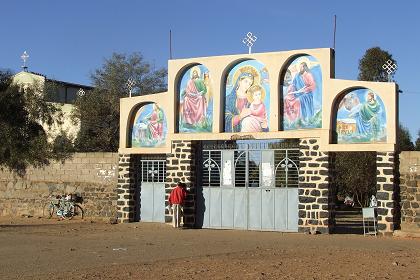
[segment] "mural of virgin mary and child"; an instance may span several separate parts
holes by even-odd
[[[316,59],[308,55],[298,57],[292,62],[286,71],[283,84],[284,102],[284,113],[283,117],[284,123],[284,129],[315,128],[320,128],[322,124],[321,112],[322,100],[322,76],[320,66]]]
[[[386,142],[386,114],[382,100],[377,94],[367,89],[358,89],[346,94],[340,103],[337,113],[337,127],[338,143],[359,143],[382,142]]]
[[[135,117],[132,134],[132,147],[156,147],[165,144],[166,128],[166,122],[164,113],[162,109],[155,103],[142,106],[138,111]]]
[[[269,95],[268,74],[263,65],[256,61],[245,61],[235,66],[230,72],[228,76],[226,88],[225,111],[225,132],[261,132],[269,130],[268,122],[269,116]]]
[[[179,132],[212,132],[212,101],[209,72],[207,68],[202,65],[196,65],[185,72],[181,80],[179,101],[180,99],[179,116]]]

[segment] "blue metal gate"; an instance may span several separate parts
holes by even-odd
[[[166,160],[140,160],[141,176],[140,207],[140,220],[146,222],[158,222],[165,223],[165,186]]]
[[[240,229],[296,232],[298,228],[298,195],[299,149],[297,143],[275,140],[263,141],[241,141],[205,144],[202,153],[203,158],[202,169],[202,203],[198,203],[198,213],[203,212],[202,227],[207,228]]]

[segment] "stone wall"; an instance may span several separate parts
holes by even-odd
[[[400,161],[399,172],[400,170],[400,192],[401,222],[401,230],[420,232],[420,152],[401,152],[399,157]]]
[[[135,209],[136,202],[135,200],[136,184],[136,175],[134,171],[135,159],[135,155],[125,154],[120,154],[118,161],[118,169],[117,198],[117,214],[119,222],[126,223],[134,221],[136,207]]]
[[[300,139],[299,176],[299,219],[298,224],[299,228],[299,232],[311,232],[330,233],[333,226],[333,220],[331,216],[334,205],[334,200],[330,182],[330,173],[329,169],[331,165],[329,153],[319,151],[319,139]]]
[[[172,141],[172,153],[167,156],[166,190],[166,205],[168,205],[169,194],[179,180],[187,184],[188,195],[184,207],[184,224],[189,227],[193,227],[195,223],[195,153],[196,142],[190,141]],[[165,221],[171,221],[171,216],[167,212]]]
[[[116,195],[115,188],[117,180],[116,172],[117,174],[118,155],[114,153],[75,153],[72,158],[63,162],[54,162],[49,165],[42,168],[29,168],[26,174],[23,178],[6,171],[0,171],[0,216],[18,216],[22,215],[41,216],[43,207],[49,200],[49,196],[53,195],[69,193],[80,193],[84,199],[82,205],[86,216],[97,217],[115,217],[116,213]]]
[[[399,193],[398,186],[395,182],[397,168],[394,152],[377,152],[377,158],[376,162],[377,168],[377,192],[376,196],[378,203],[377,207],[378,223],[378,232],[385,235],[392,235],[393,231],[399,227]]]

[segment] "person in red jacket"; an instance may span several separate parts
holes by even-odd
[[[176,227],[180,227],[181,214],[183,205],[187,195],[186,189],[186,185],[184,183],[180,182],[176,184],[176,186],[171,192],[169,198],[169,203],[170,207],[173,207],[172,213],[172,217],[173,227],[178,228]]]

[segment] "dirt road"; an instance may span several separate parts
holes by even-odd
[[[379,238],[350,235],[322,235],[286,234],[271,232],[256,232],[250,231],[173,229],[168,225],[144,223],[110,225],[102,222],[90,222],[60,221],[31,218],[7,219],[3,217],[0,221],[0,279],[193,279],[419,279],[420,271],[420,239]]]

